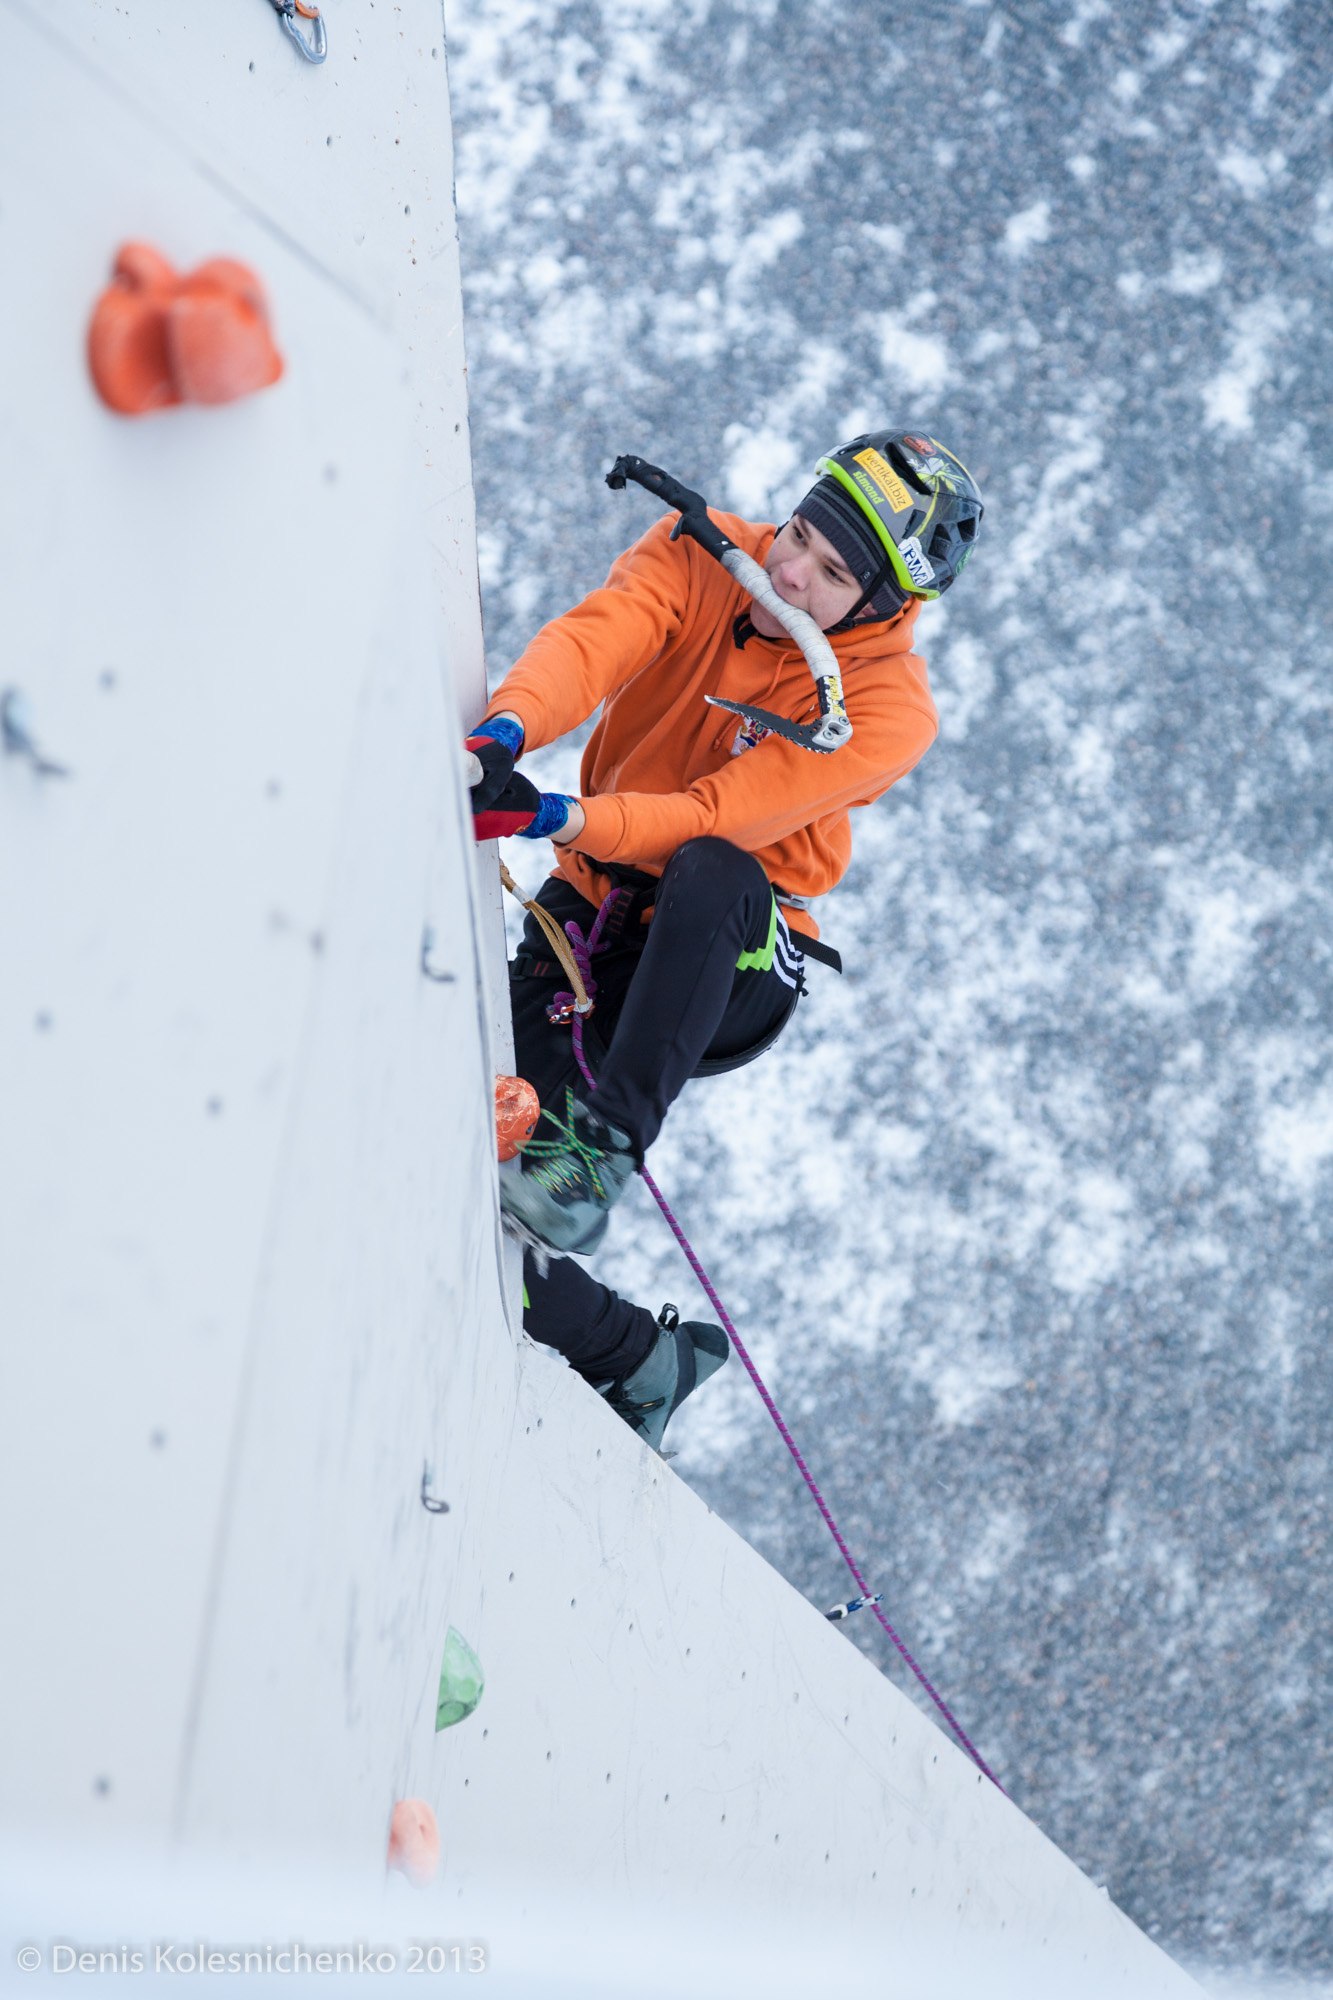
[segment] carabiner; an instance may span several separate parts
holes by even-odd
[[[324,62],[327,52],[327,38],[323,19],[318,8],[304,3],[304,0],[270,0],[279,17],[283,29],[305,60],[316,65]],[[297,16],[312,22],[312,39],[307,41],[297,23]]]

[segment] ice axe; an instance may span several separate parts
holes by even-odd
[[[670,538],[688,535],[727,570],[758,604],[762,605],[789,633],[804,656],[815,682],[819,705],[819,719],[803,724],[758,707],[708,695],[705,699],[807,750],[830,754],[851,739],[852,724],[845,707],[837,660],[827,637],[809,614],[787,603],[777,593],[765,570],[725,534],[710,515],[704,498],[661,469],[634,455],[619,455],[605,482],[617,491],[633,480],[680,514]]]

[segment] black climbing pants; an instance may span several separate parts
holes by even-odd
[[[533,1084],[543,1105],[564,1118],[566,1088],[594,1103],[599,1115],[629,1135],[641,1160],[659,1131],[669,1107],[690,1076],[722,1073],[748,1062],[770,1046],[792,1015],[803,984],[801,953],[788,936],[766,877],[754,858],[724,840],[706,836],[683,844],[658,879],[623,871],[628,880],[595,960],[596,1009],[584,1024],[584,1049],[598,1082],[591,1094],[577,1066],[569,1023],[552,1024],[546,1008],[569,980],[531,914],[509,971],[517,1072]],[[525,1327],[533,1338],[559,1350],[584,1377],[599,1383],[631,1373],[651,1348],[657,1331],[654,1315],[599,1283],[572,1259],[552,1257],[544,1277],[530,1252],[524,1257]],[[548,879],[537,899],[562,925],[572,920],[588,935],[598,912],[559,876]]]

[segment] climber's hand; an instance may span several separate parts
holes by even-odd
[[[489,810],[501,796],[513,776],[515,763],[523,747],[523,728],[514,717],[499,716],[481,723],[467,739],[466,747],[474,760],[470,785],[472,810],[476,814]]]
[[[476,800],[480,786],[473,786],[474,837],[480,842],[518,834],[536,836],[532,831],[533,825],[544,804],[543,796],[532,782],[515,771],[511,771],[507,783],[494,795],[486,809],[478,810]]]

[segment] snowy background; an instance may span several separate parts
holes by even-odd
[[[1021,1805],[1153,1935],[1194,1962],[1333,1974],[1329,1472],[1333,1445],[1328,1204],[1333,1191],[1328,786],[1333,24],[1323,0],[941,4],[894,17],[874,0],[778,7],[774,0],[447,0],[488,657],[495,681],[539,624],[588,590],[657,510],[601,483],[618,450],[643,452],[729,508],[780,521],[806,488],[819,450],[873,422],[933,428],[974,467],[989,505],[978,557],[957,591],[920,621],[943,726],[927,762],[856,825],[856,863],[819,915],[848,976],[810,968],[811,1000],[765,1063],[686,1093],[652,1158],[894,1620]],[[742,1371],[735,1365],[677,1420],[678,1469],[820,1605],[851,1594],[844,1570]],[[704,1309],[662,1223],[636,1186],[598,1268],[646,1303]],[[545,782],[576,788],[572,742],[540,760]],[[849,1634],[902,1680],[873,1622]],[[546,857],[519,843],[510,864],[534,887]]]

